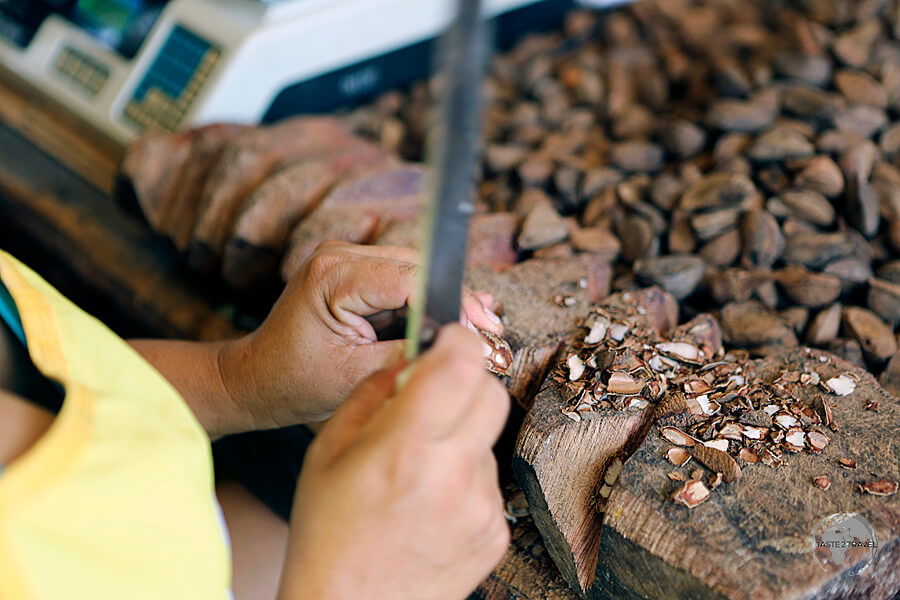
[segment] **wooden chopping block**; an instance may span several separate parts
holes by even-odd
[[[608,502],[601,532],[597,575],[588,598],[651,598],[808,599],[892,598],[900,587],[900,495],[878,496],[862,492],[859,487],[869,481],[900,479],[900,401],[883,390],[869,373],[828,353],[798,348],[778,357],[750,362],[744,369],[747,381],[774,382],[783,372],[817,371],[824,382],[847,372],[858,378],[853,392],[841,397],[813,385],[794,385],[791,393],[814,406],[824,395],[840,431],[827,431],[829,442],[821,453],[784,453],[782,466],[774,468],[763,463],[747,464],[740,460],[742,477],[711,491],[710,499],[690,510],[669,500],[680,484],[669,480],[665,474],[675,471],[689,472],[699,466],[694,459],[678,470],[665,457],[672,444],[658,435],[661,427],[670,424],[683,425],[689,420],[683,406],[660,406],[656,421],[636,453],[626,462]],[[856,575],[846,564],[827,571],[815,561],[812,533],[822,519],[841,512],[858,513],[871,523],[876,533],[877,551],[873,564]],[[854,459],[855,469],[842,468],[838,459]],[[827,491],[813,483],[820,476],[830,481]],[[878,402],[878,412],[865,409],[867,402]],[[712,472],[704,468],[704,479]]]
[[[563,398],[565,384],[548,377],[525,418],[519,434],[513,459],[513,470],[526,495],[536,524],[550,553],[567,582],[575,589],[583,593],[591,588],[596,570],[601,520],[596,507],[600,479],[613,458],[634,450],[649,422],[650,408],[611,411],[601,419],[587,416],[576,421],[562,413],[567,401]],[[629,315],[631,320],[659,335],[667,334],[677,323],[677,304],[672,296],[655,287],[635,293],[617,293],[601,303],[603,307]],[[568,334],[559,362],[565,363],[568,349],[585,338],[585,330],[580,328]],[[646,312],[642,316],[635,311],[638,305]]]
[[[639,331],[644,326],[643,341],[634,346],[649,365],[660,355],[679,367],[668,373],[663,393],[646,385],[624,410],[616,395],[598,396],[613,400],[613,405],[590,408],[573,421],[570,414],[587,402],[566,375],[582,367],[569,361],[570,352],[602,357],[589,381],[604,384],[600,389],[633,391],[627,371],[652,383],[665,366],[655,375],[635,368],[632,359],[611,363],[603,344],[585,349],[586,326],[569,335],[567,344],[522,426],[513,464],[547,548],[568,583],[587,598],[888,598],[900,588],[900,497],[864,494],[859,487],[877,481],[896,482],[900,476],[900,446],[894,440],[900,427],[900,401],[885,393],[868,373],[830,355],[799,349],[781,357],[752,361],[734,353],[719,361],[717,323],[704,315],[655,341],[646,331],[665,333],[665,327],[646,327],[646,315],[666,314],[639,297],[643,320],[614,311],[626,300],[620,293],[598,307]],[[827,572],[814,560],[812,531],[821,519],[842,511],[861,513],[876,529],[879,549],[873,565],[858,575],[842,564]],[[673,494],[697,475],[710,496],[692,508],[673,502]],[[659,435],[667,425],[692,434],[684,438],[701,448],[679,448]],[[679,469],[666,456],[671,448],[692,458]],[[759,435],[756,427],[765,422],[769,427],[758,442],[746,436]],[[855,459],[856,470],[844,469],[837,459]],[[826,428],[826,406],[839,431]],[[815,485],[820,476],[831,482],[828,490]],[[708,440],[713,445],[725,443],[726,453],[701,443]],[[703,349],[703,356],[690,356],[690,346]],[[752,447],[756,454],[738,454],[742,446]],[[761,406],[778,406],[771,416]],[[724,475],[721,481],[708,464]],[[620,366],[628,369],[612,378]],[[741,369],[732,381],[735,365]]]

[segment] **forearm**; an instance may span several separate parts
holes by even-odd
[[[292,385],[287,386],[272,374],[272,365],[259,357],[269,354],[255,347],[252,334],[236,340],[208,343],[160,340],[132,340],[128,343],[173,385],[183,398],[212,439],[231,434],[318,421],[318,413],[310,407],[310,402],[299,393],[299,389],[314,385],[307,376],[289,380]],[[290,410],[283,408],[289,404]]]
[[[239,401],[232,394],[227,386],[220,362],[220,356],[227,342],[215,342],[207,343],[160,340],[132,340],[128,343],[160,373],[164,376],[183,398],[206,431],[211,439],[253,429],[253,423]]]

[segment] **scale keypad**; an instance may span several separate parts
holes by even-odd
[[[182,26],[175,26],[136,89],[124,112],[125,117],[142,130],[175,131],[220,57],[221,50]]]
[[[91,97],[97,96],[109,78],[110,72],[107,67],[85,53],[70,46],[64,46],[58,55],[54,65],[55,71],[77,89]]]

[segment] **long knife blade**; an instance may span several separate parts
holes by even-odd
[[[445,81],[440,114],[429,138],[429,153],[436,170],[431,199],[424,219],[424,234],[421,246],[424,264],[419,291],[410,310],[407,332],[408,358],[412,359],[431,344],[439,327],[459,320],[469,221],[474,209],[472,190],[481,137],[482,87],[488,56],[488,46],[481,0],[458,0],[455,18],[441,45]]]

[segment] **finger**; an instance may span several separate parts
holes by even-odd
[[[505,509],[505,502],[501,491],[498,466],[496,458],[492,452],[488,451],[481,455],[475,468],[475,476],[472,487],[471,492],[474,501],[489,509],[479,529],[478,536],[482,542],[493,535],[501,533],[500,528],[506,526]],[[478,513],[485,514],[483,507]]]
[[[486,292],[476,291],[471,292],[478,298],[485,307],[490,310],[496,312],[497,304],[495,299],[492,294]]]
[[[390,259],[359,256],[346,257],[338,263],[338,268],[333,268],[325,274],[326,282],[324,289],[330,310],[340,321],[357,323],[359,317],[374,314],[381,311],[401,308],[407,304],[415,290],[419,269],[415,263]]]
[[[496,377],[484,371],[475,399],[472,404],[471,409],[464,414],[454,433],[463,444],[474,452],[489,452],[504,430],[510,409],[510,398],[504,385]]]
[[[326,464],[331,463],[344,453],[357,437],[360,431],[395,392],[396,373],[403,366],[399,364],[392,369],[380,371],[363,381],[339,408],[315,438],[319,453],[316,458]]]
[[[483,453],[479,461],[480,481],[491,493],[495,494],[498,500],[502,500],[502,494],[500,488],[499,469],[496,457],[491,450]],[[503,507],[501,504],[501,511]]]
[[[487,451],[482,454],[478,464],[477,483],[476,483],[486,496],[492,499],[496,504],[499,515],[503,515],[505,510],[505,503],[500,485],[499,469],[496,457],[492,451]]]
[[[462,301],[462,317],[468,319],[472,324],[481,329],[487,330],[497,335],[502,335],[503,328],[499,317],[491,311],[487,309],[481,300],[472,293],[467,290],[463,292]]]
[[[502,335],[503,329],[500,319],[492,310],[495,305],[495,301],[491,294],[482,292],[474,293],[468,290],[464,290],[462,296],[461,323],[465,325],[465,318],[478,328],[487,330],[498,335]],[[360,256],[406,262],[413,264],[418,264],[419,258],[418,252],[412,249],[398,246],[375,246],[352,244],[344,242],[327,242],[319,246],[320,249],[328,249]],[[416,290],[414,286],[407,301],[411,302]]]
[[[414,249],[405,247],[384,245],[384,246],[354,244],[346,242],[334,241],[320,243],[319,249],[331,249],[352,254],[374,258],[381,258],[419,264],[419,253]]]
[[[475,401],[477,389],[483,382],[484,366],[480,338],[457,325],[449,325],[441,330],[433,347],[408,369],[408,373],[394,400],[383,416],[392,421],[391,425],[400,436],[411,433],[430,439],[442,439],[451,433]]]

